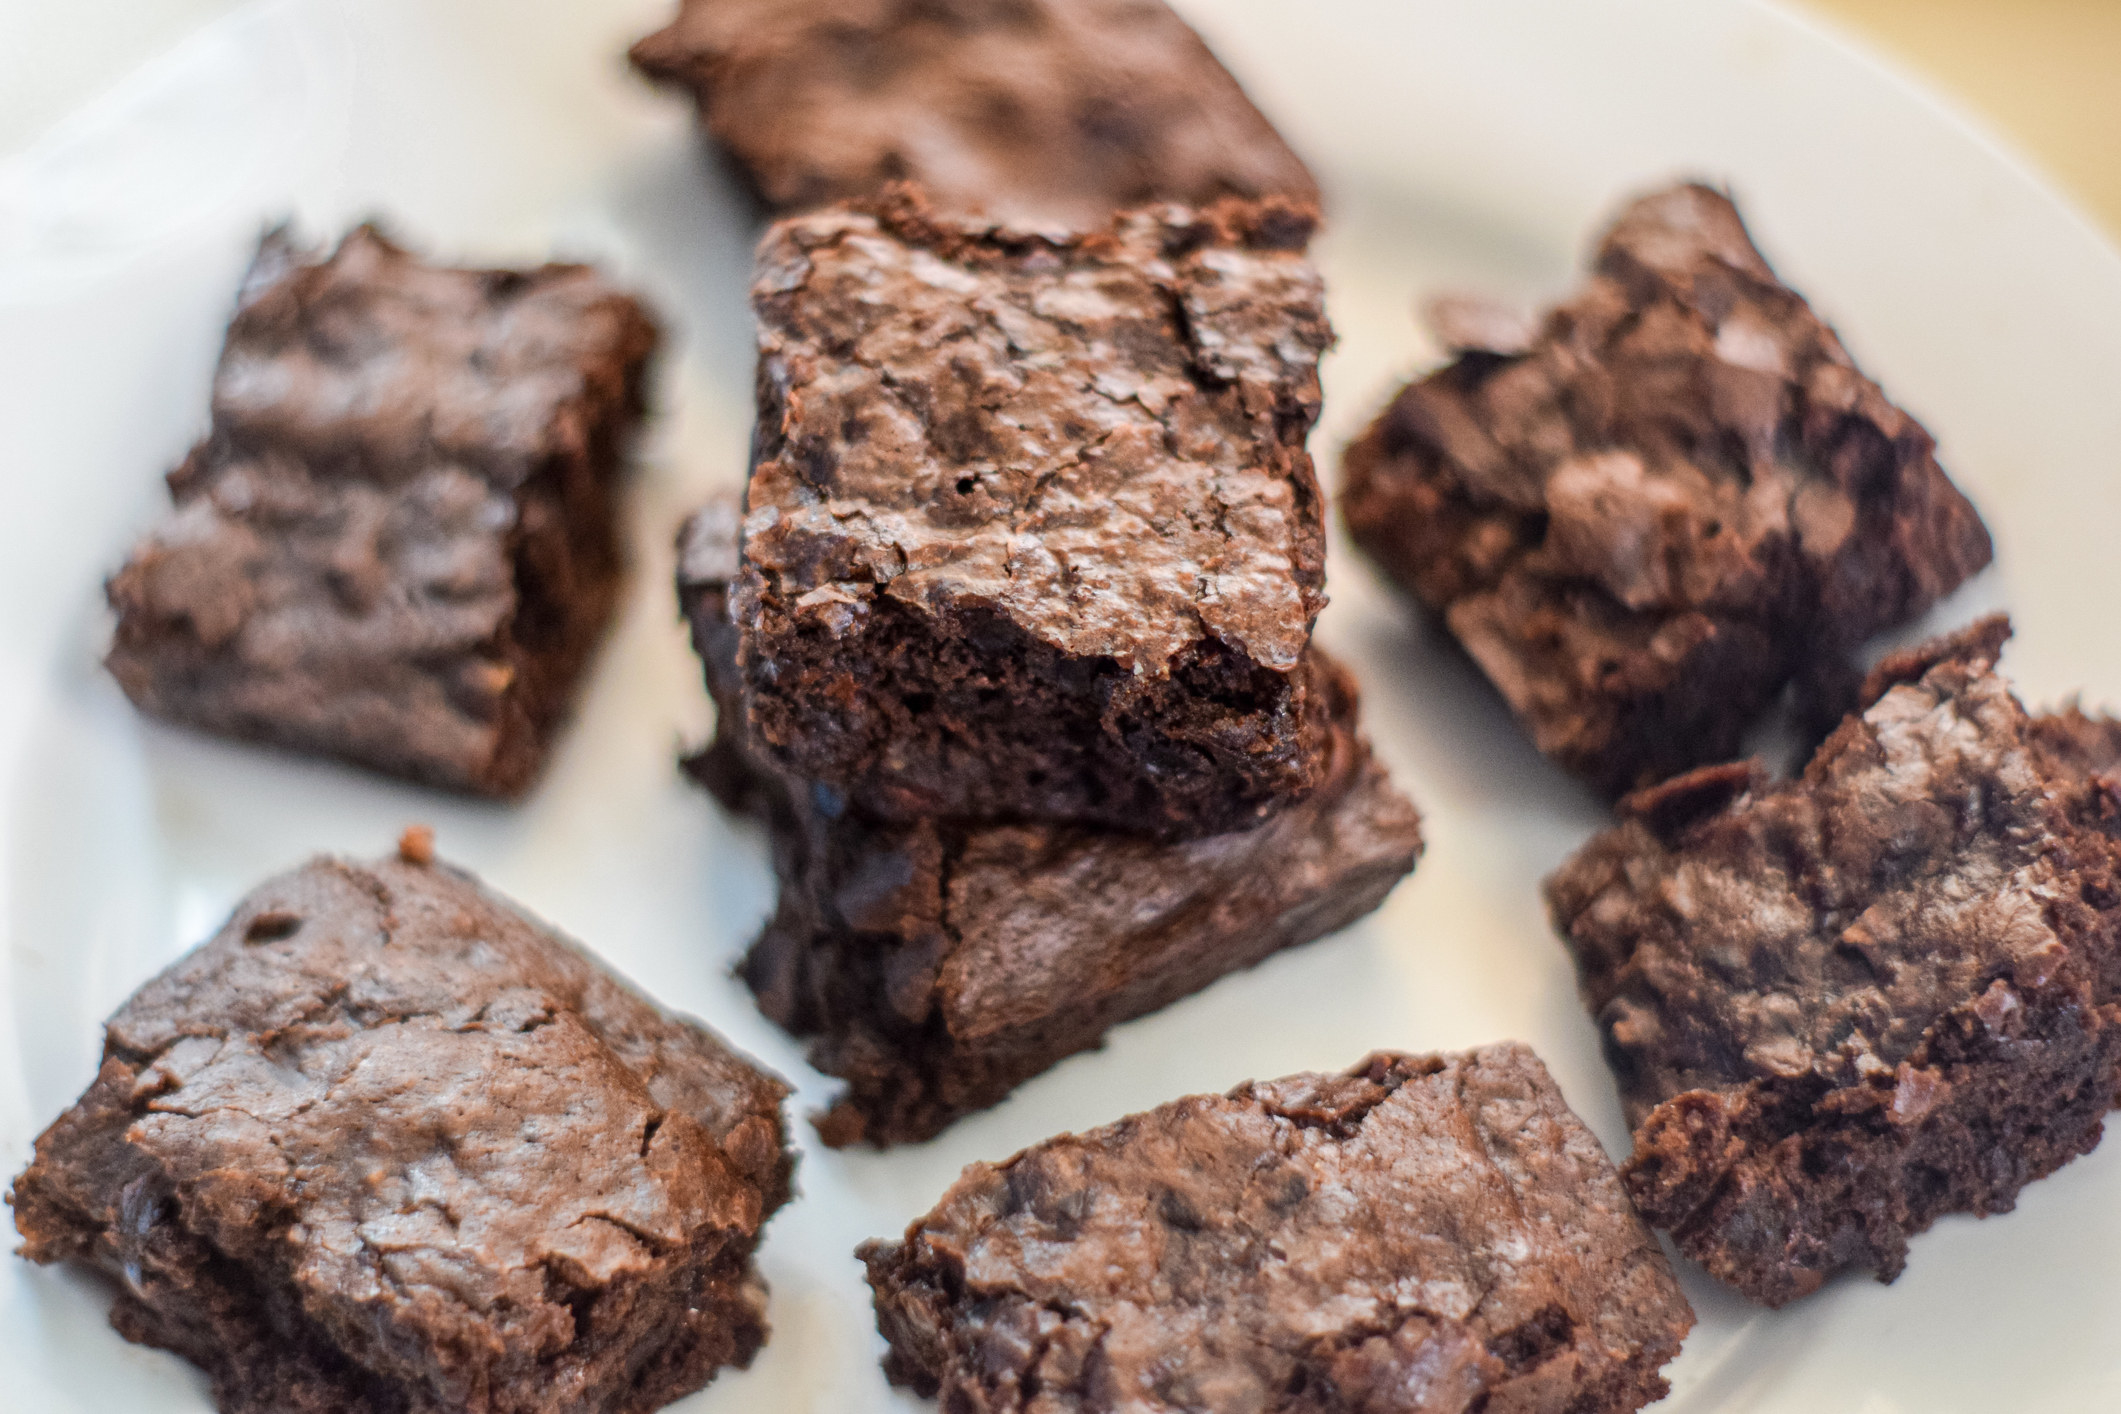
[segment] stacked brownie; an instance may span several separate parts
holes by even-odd
[[[743,970],[773,1017],[816,1041],[811,1059],[850,1087],[823,1127],[829,1143],[919,1140],[1135,1016],[1368,911],[1419,854],[1418,821],[1360,740],[1352,681],[1309,642],[1323,595],[1322,499],[1304,443],[1318,410],[1317,358],[1331,339],[1305,249],[1312,213],[1284,202],[1141,208],[1088,235],[1057,237],[942,216],[900,195],[783,221],[761,243],[754,296],[760,322],[759,419],[745,515],[708,511],[686,531],[680,589],[723,713],[719,739],[699,769],[725,800],[765,817],[774,832],[783,903]]]

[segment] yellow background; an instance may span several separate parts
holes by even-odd
[[[2121,0],[1798,0],[1800,5],[1842,26],[1970,108],[2048,175],[2112,235],[2121,236]]]

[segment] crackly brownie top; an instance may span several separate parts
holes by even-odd
[[[1160,674],[1179,653],[1212,637],[1281,672],[1297,665],[1324,597],[1321,493],[1303,443],[1319,407],[1318,356],[1330,343],[1318,274],[1301,251],[1313,219],[1304,208],[1228,203],[1203,214],[1169,206],[1124,213],[1108,231],[1065,242],[932,218],[903,197],[874,211],[833,210],[777,224],[761,244],[753,296],[761,324],[760,421],[737,612],[744,623],[766,610],[848,632],[879,594],[931,617],[985,609],[1068,655],[1107,656],[1134,673]]]
[[[1750,764],[1705,768],[1624,801],[1625,823],[1596,839],[1548,883],[1554,915],[1576,955],[1585,996],[1601,1019],[1634,1119],[1682,1091],[1789,1082],[1847,1084],[1893,1072],[1944,1014],[1964,1006],[2004,1010],[2067,973],[2103,991],[2112,991],[2121,897],[2108,898],[2121,856],[2121,726],[2072,713],[2031,720],[1993,667],[2009,625],[1993,617],[1964,632],[1886,661],[1866,686],[1867,708],[1829,737],[1798,780],[1771,784]]]
[[[120,1130],[54,1128],[58,1143],[21,1182],[58,1187],[61,1205],[133,1219],[179,1193],[191,1228],[218,1250],[285,1265],[305,1307],[380,1369],[423,1375],[425,1358],[475,1368],[497,1340],[551,1354],[574,1339],[566,1292],[628,1281],[698,1243],[728,1243],[741,1259],[763,1219],[789,1195],[778,1104],[787,1090],[696,1025],[664,1015],[571,945],[441,865],[395,859],[368,866],[323,859],[259,887],[217,936],[140,989],[108,1023],[100,1092],[117,1086]]]
[[[354,756],[409,759],[445,783],[514,791],[525,783],[535,756],[506,757],[512,719],[528,712],[542,730],[565,683],[536,677],[538,655],[581,652],[582,621],[607,600],[617,568],[606,506],[658,333],[640,305],[585,266],[551,266],[529,271],[452,269],[429,265],[361,226],[327,256],[300,249],[283,230],[268,235],[245,282],[214,384],[212,432],[169,478],[175,509],[141,541],[108,590],[121,621],[110,665],[135,699],[165,713],[242,732],[301,733]]]
[[[1291,1393],[1330,1383],[1348,1408],[1462,1408],[1481,1393],[1519,1378],[1532,1382],[1514,1408],[1561,1409],[1572,1384],[1598,1366],[1641,1354],[1648,1374],[1675,1352],[1693,1317],[1657,1245],[1635,1217],[1610,1164],[1528,1048],[1508,1042],[1451,1057],[1375,1056],[1345,1075],[1303,1075],[1182,1100],[1086,1134],[1048,1140],[999,1165],[975,1164],[901,1243],[864,1249],[886,1318],[901,1353],[934,1360],[947,1343],[959,1353],[963,1381],[991,1386],[997,1410],[1022,1407],[1020,1388],[1076,1392],[1088,1408],[1313,1408]]]
[[[1731,718],[1697,728],[1734,746],[1739,726],[1799,667],[1825,668],[1875,631],[1911,618],[1990,561],[1991,542],[1975,511],[1938,466],[1929,434],[1858,370],[1832,330],[1768,268],[1727,197],[1689,184],[1642,199],[1603,238],[1588,285],[1536,324],[1446,302],[1436,323],[1463,356],[1406,390],[1349,455],[1348,519],[1359,540],[1437,610],[1551,753],[1623,790],[1671,772],[1673,747],[1613,739],[1627,730],[1612,699],[1699,693],[1672,678],[1723,642],[1754,661],[1733,666]],[[1704,759],[1680,745],[1678,766]]]
[[[1317,198],[1310,174],[1195,34],[1160,0],[684,0],[673,24],[635,46],[633,60],[647,74],[692,88],[712,134],[731,149],[769,204],[785,211],[873,193],[895,178],[919,182],[947,210],[1088,229],[1118,208],[1161,199],[1203,204],[1224,196]]]
[[[265,461],[242,474],[270,480],[273,454],[308,460],[316,471],[397,483],[440,463],[500,486],[518,485],[554,455],[589,435],[573,405],[622,403],[627,379],[654,341],[654,329],[637,303],[586,265],[551,265],[531,270],[450,268],[429,264],[392,243],[371,225],[352,230],[328,257],[302,249],[284,229],[268,234],[244,283],[213,385],[215,438],[228,449],[260,453]]]
[[[1916,612],[1989,560],[1989,542],[1977,516],[1936,465],[1929,435],[1857,369],[1831,329],[1773,274],[1725,195],[1689,184],[1637,201],[1603,239],[1588,287],[1552,312],[1528,342],[1473,329],[1469,358],[1413,389],[1394,419],[1398,432],[1443,454],[1466,495],[1489,513],[1455,556],[1430,570],[1444,600],[1515,574],[1593,585],[1631,611],[1668,613],[1696,608],[1756,619],[1816,611],[1827,631],[1847,643]]]

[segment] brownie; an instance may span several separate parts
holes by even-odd
[[[1636,1409],[1667,1392],[1658,1370],[1677,1354],[1694,1316],[1654,1238],[1635,1215],[1609,1161],[1529,1048],[1507,1042],[1448,1057],[1377,1054],[1343,1075],[1306,1074],[1183,1099],[1083,1135],[1049,1139],[998,1165],[975,1163],[900,1242],[863,1245],[891,1377],[960,1411],[1246,1410],[1277,1414],[1605,1414]]]
[[[1688,184],[1636,201],[1602,239],[1589,284],[1535,325],[1453,302],[1434,321],[1459,356],[1403,391],[1346,454],[1343,515],[1359,547],[1448,628],[1526,726],[1540,751],[1614,796],[1737,753],[1742,734],[1794,679],[1807,698],[1829,699],[1815,740],[1840,720],[1850,650],[1879,631],[1913,619],[1991,560],[1991,542],[1976,512],[1940,469],[1929,434],[1858,370],[1831,329],[1775,277],[1724,194]]]
[[[1159,0],[683,0],[675,21],[633,48],[632,61],[647,76],[692,91],[704,125],[769,207],[786,212],[873,194],[893,180],[911,179],[950,211],[1087,230],[1101,225],[1115,209],[1163,199],[1204,205],[1224,196],[1317,198],[1313,177],[1192,30]]]
[[[399,858],[368,865],[321,859],[256,889],[217,936],[141,988],[107,1024],[102,1069],[84,1097],[45,1132],[11,1196],[29,1259],[85,1263],[115,1284],[114,1326],[130,1340],[173,1350],[205,1368],[224,1414],[474,1411],[484,1414],[613,1414],[654,1409],[705,1384],[722,1365],[747,1365],[765,1338],[764,1289],[750,1261],[763,1221],[790,1196],[779,1105],[787,1090],[697,1025],[662,1013],[572,944],[432,858],[412,831]]]
[[[1318,274],[1303,253],[1313,213],[1278,203],[1133,210],[1096,235],[1054,240],[942,219],[903,191],[870,210],[837,209],[779,223],[762,241],[753,296],[760,326],[759,411],[736,607],[746,710],[761,751],[795,775],[831,786],[882,819],[970,816],[1104,824],[1177,836],[1227,830],[1313,789],[1323,768],[1303,657],[1323,596],[1323,501],[1304,442],[1319,410],[1318,355],[1330,342]]]
[[[143,539],[107,588],[118,622],[107,664],[132,700],[148,713],[216,733],[334,756],[439,786],[504,797],[522,793],[538,774],[585,665],[614,610],[622,568],[613,501],[628,441],[642,414],[644,371],[658,334],[642,307],[586,266],[551,265],[531,271],[436,268],[363,225],[327,256],[299,247],[284,229],[267,234],[244,284],[213,384],[211,431],[169,478],[175,511]]]
[[[781,889],[778,909],[740,968],[767,1015],[794,1035],[813,1038],[809,1061],[847,1086],[818,1127],[828,1145],[923,1141],[1074,1053],[1093,1048],[1114,1024],[1157,1010],[1275,952],[1334,932],[1374,909],[1414,864],[1422,848],[1419,814],[1389,781],[1358,732],[1355,687],[1344,670],[1312,649],[1308,669],[1327,704],[1324,781],[1312,795],[1247,830],[1176,843],[1092,827],[931,820],[899,825],[869,818],[833,791],[785,776],[757,758],[736,709],[735,629],[727,615],[726,579],[737,570],[734,508],[717,504],[694,516],[680,542],[680,592],[721,713],[717,741],[691,768],[729,807],[761,817],[770,828]]]
[[[1840,1269],[1869,1269],[1888,1282],[1903,1269],[1909,1238],[1948,1212],[2007,1212],[2022,1186],[2095,1146],[2121,1077],[2121,722],[2079,712],[2030,718],[1993,667],[2009,625],[1998,617],[1884,663],[1864,689],[1865,709],[1830,736],[1797,780],[1771,782],[1751,763],[1706,767],[1624,801],[1625,822],[1595,839],[1548,882],[1548,894],[1635,1128],[1624,1178],[1646,1218],[1671,1231],[1680,1250],[1749,1297],[1775,1306],[1810,1292]]]

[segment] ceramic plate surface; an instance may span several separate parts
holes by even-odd
[[[217,22],[0,170],[0,1138],[7,1173],[94,1072],[99,1021],[147,976],[208,933],[249,886],[317,851],[382,853],[408,821],[432,823],[444,853],[582,939],[667,1004],[695,1014],[799,1084],[799,1113],[828,1090],[727,974],[772,901],[763,844],[680,780],[672,761],[712,720],[669,590],[671,532],[687,508],[743,474],[752,369],[745,291],[752,217],[697,145],[683,106],[629,78],[623,47],[661,20],[668,0],[272,0]],[[1997,535],[1998,565],[1932,616],[1941,625],[2007,604],[2020,630],[2005,662],[2029,701],[2121,704],[2121,394],[2121,259],[2064,206],[1948,112],[1877,66],[1777,10],[1736,0],[1201,0],[1184,6],[1323,176],[1333,224],[1319,251],[1340,336],[1315,449],[1331,477],[1343,446],[1402,378],[1435,357],[1412,315],[1422,294],[1470,287],[1535,301],[1568,287],[1601,220],[1623,196],[1683,174],[1730,183],[1777,267],[1837,323],[1860,360],[1927,423]],[[97,585],[165,503],[159,476],[202,430],[209,376],[236,281],[260,226],[291,213],[314,235],[376,212],[428,252],[485,263],[571,255],[601,260],[654,296],[676,333],[630,515],[637,571],[625,611],[549,779],[525,807],[494,809],[142,723],[96,666],[108,625]],[[1355,1060],[1371,1048],[1449,1049],[1508,1036],[1533,1042],[1611,1151],[1626,1149],[1618,1105],[1535,886],[1601,819],[1594,804],[1533,754],[1483,685],[1337,544],[1321,639],[1358,669],[1377,746],[1426,813],[1431,847],[1417,874],[1372,919],[1137,1023],[928,1145],[884,1155],[822,1151],[799,1124],[801,1199],[774,1220],[762,1252],[775,1335],[757,1362],[678,1408],[857,1412],[922,1406],[887,1389],[852,1247],[923,1212],[964,1164],[1188,1093]],[[1919,1240],[1896,1286],[1848,1279],[1782,1313],[1757,1312],[1686,1271],[1701,1322],[1672,1371],[1674,1413],[1990,1414],[2121,1408],[2121,1144],[2028,1189],[2013,1216],[1948,1220]],[[104,1323],[107,1294],[80,1277],[0,1260],[0,1405],[45,1414],[206,1410],[204,1381],[176,1358],[125,1344]]]

